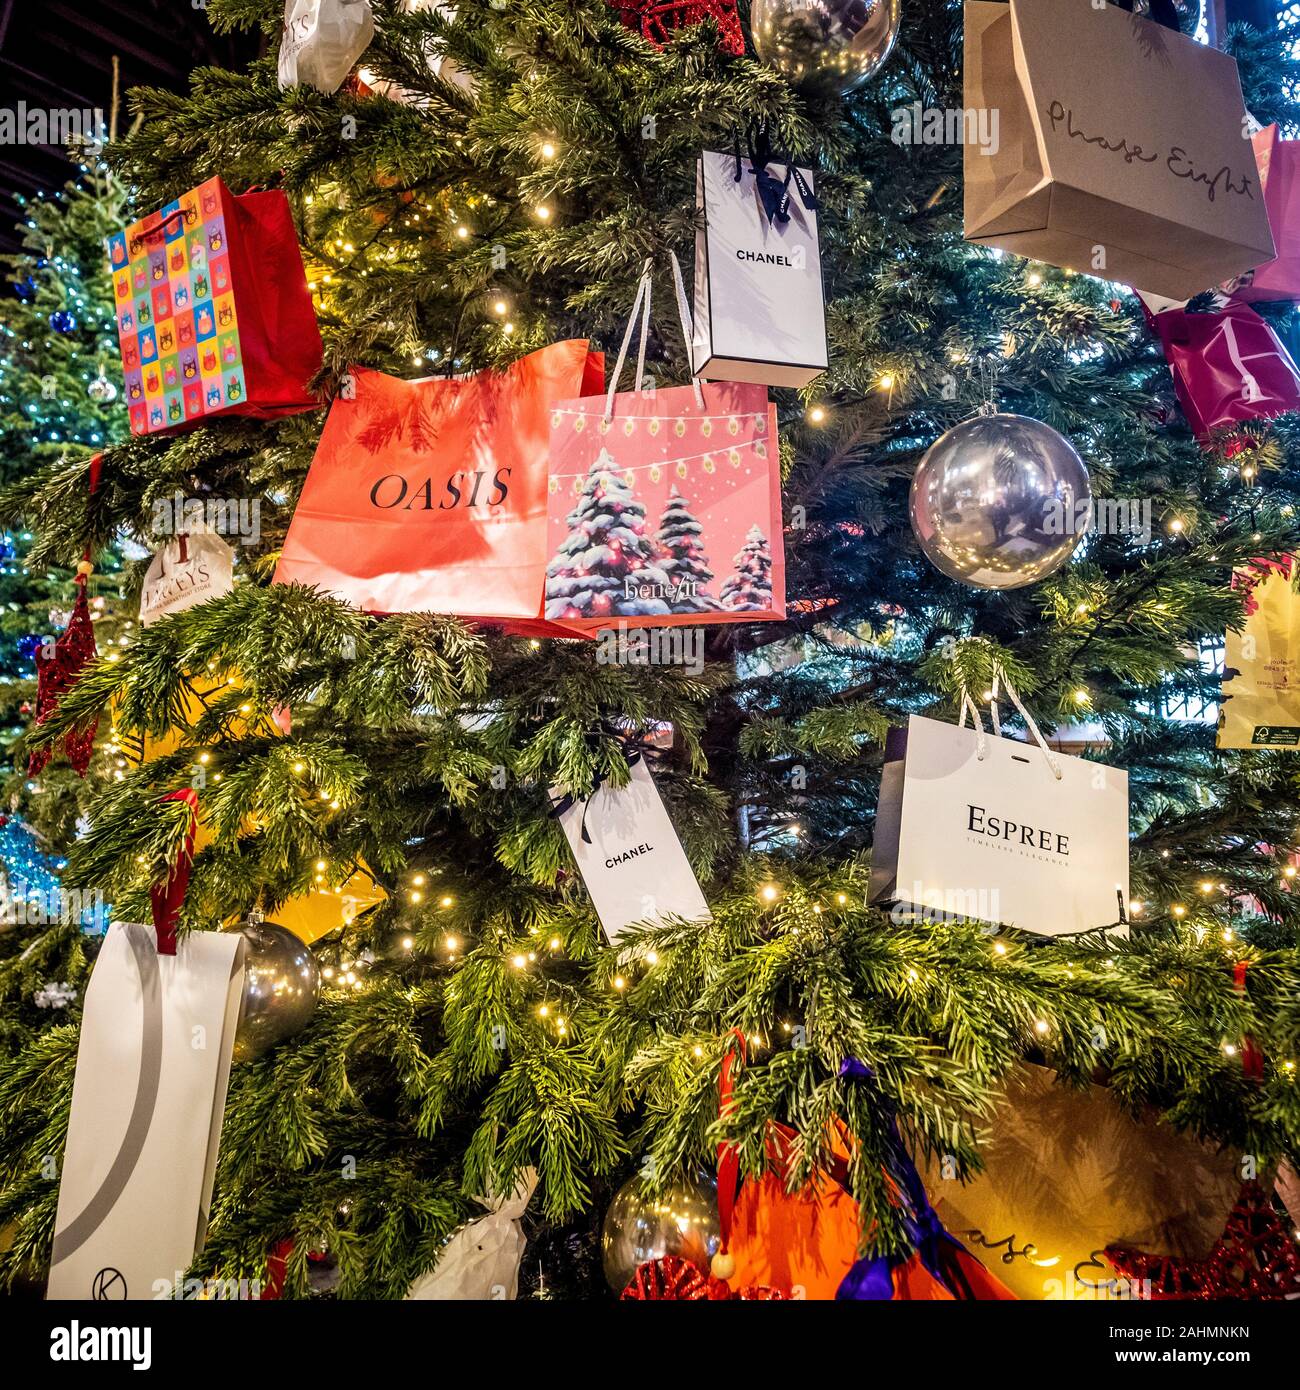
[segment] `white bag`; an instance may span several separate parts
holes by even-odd
[[[152,927],[114,922],[107,933],[87,987],[61,1180],[47,1297],[53,1300],[144,1300],[169,1296],[205,1238],[236,1025],[242,996],[245,942],[240,933],[195,932],[181,939],[175,956],[159,955]]]
[[[912,715],[906,729],[890,733],[877,815],[869,900],[908,903],[926,920],[970,918],[1048,935],[1077,933],[1117,924],[1126,918],[1129,892],[1128,774],[1103,764],[1052,752],[1012,691],[1008,689],[1040,747],[1000,736],[994,687],[994,736],[986,735],[973,704],[965,698],[959,726]],[[966,709],[975,713],[976,729],[965,728]]]
[[[694,346],[694,373],[705,379],[794,387],[806,385],[828,368],[823,290],[812,170],[771,162],[770,174],[786,184],[788,221],[770,220],[761,200],[753,162],[724,152],[704,152],[697,165],[697,210],[702,218],[696,242]]]
[[[230,593],[233,587],[233,551],[220,537],[205,531],[197,531],[175,537],[156,553],[146,574],[141,594],[140,623],[146,627],[163,617]]]
[[[480,1199],[489,1209],[488,1214],[462,1226],[452,1233],[433,1270],[412,1283],[405,1301],[510,1301],[518,1297],[518,1274],[527,1241],[520,1222],[539,1180],[536,1171],[528,1168],[509,1199]]]
[[[285,20],[279,57],[279,85],[281,89],[307,84],[326,94],[335,92],[374,38],[374,20],[369,0],[286,0]]]
[[[631,763],[629,785],[616,790],[604,783],[588,798],[558,811],[558,817],[607,937],[614,943],[625,928],[635,923],[662,921],[670,917],[701,921],[711,915],[701,890],[645,762],[639,758]]]

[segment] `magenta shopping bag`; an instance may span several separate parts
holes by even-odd
[[[1147,318],[1159,336],[1172,372],[1178,401],[1196,437],[1202,442],[1247,420],[1272,417],[1300,409],[1300,372],[1271,327],[1247,304],[1235,302],[1216,312],[1193,313],[1173,308]]]

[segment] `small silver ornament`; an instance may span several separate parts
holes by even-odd
[[[96,403],[107,404],[116,400],[118,393],[117,388],[111,380],[101,372],[88,386],[87,393],[90,399]]]
[[[707,1273],[721,1242],[715,1185],[708,1182],[675,1182],[652,1197],[646,1192],[641,1176],[634,1176],[615,1194],[606,1213],[602,1234],[603,1269],[608,1283],[616,1293],[626,1288],[640,1264],[674,1254],[688,1260]]]
[[[751,33],[757,57],[779,69],[795,83],[826,84],[845,94],[867,81],[887,59],[897,38],[901,21],[901,0],[751,0]]]
[[[244,1062],[260,1057],[280,1042],[298,1033],[310,1020],[316,1008],[320,985],[319,967],[311,951],[297,936],[278,924],[263,919],[259,913],[251,913],[240,928],[247,941],[243,994],[233,1053],[235,1062]]]
[[[948,431],[928,450],[913,478],[909,507],[913,531],[926,557],[945,575],[975,587],[994,590],[1019,588],[1043,580],[1066,562],[1088,529],[1091,512],[1090,481],[1084,464],[1070,442],[1044,423],[1014,414],[980,414]]]

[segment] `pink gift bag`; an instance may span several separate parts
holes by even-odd
[[[551,410],[545,619],[576,632],[626,627],[662,627],[760,621],[785,617],[784,566],[779,457],[775,410],[763,385],[695,381],[688,387],[647,388],[643,367],[651,281],[648,261],[607,395],[558,401]],[[643,326],[636,391],[618,392],[618,381],[639,312]],[[680,272],[673,262],[689,360],[691,333]]]
[[[1300,409],[1300,372],[1270,326],[1247,304],[1231,303],[1220,311],[1199,314],[1173,308],[1147,318],[1159,336],[1171,369],[1178,401],[1196,437],[1204,443],[1214,434],[1251,419],[1268,418]]]
[[[1300,300],[1300,141],[1282,139],[1277,124],[1256,132],[1253,144],[1277,258],[1222,285],[1224,291],[1245,302]]]

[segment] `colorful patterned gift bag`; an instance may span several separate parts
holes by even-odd
[[[131,428],[137,436],[199,423],[225,413],[264,418],[309,410],[320,404],[306,389],[322,362],[322,347],[288,199],[279,190],[233,196],[220,178],[212,178],[109,239],[108,248]]]
[[[645,336],[649,321],[651,276],[648,261],[606,396],[558,401],[552,410],[545,618],[575,631],[729,623],[784,618],[785,604],[779,457],[775,412],[764,386],[727,382],[695,383],[681,388],[645,389]],[[617,386],[639,312],[643,323],[635,392],[618,392]],[[680,271],[674,256],[673,267],[688,353],[691,335]]]

